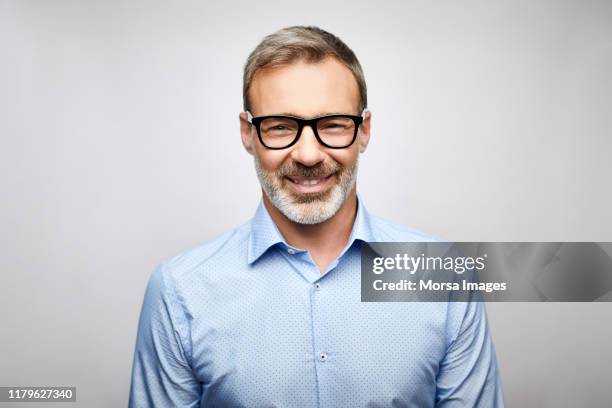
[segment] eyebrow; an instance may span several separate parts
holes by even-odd
[[[317,117],[333,115],[356,115],[352,113],[342,112],[319,112],[313,116],[311,117]],[[278,113],[267,115],[265,116],[273,116],[277,115],[282,116],[291,116],[304,119],[304,117],[293,112],[281,112],[283,113]]]

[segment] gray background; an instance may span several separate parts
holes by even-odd
[[[77,385],[79,405],[93,408],[126,405],[137,321],[147,278],[159,261],[204,241],[251,218],[260,196],[251,158],[242,150],[237,117],[241,106],[241,71],[247,55],[264,35],[291,24],[316,24],[340,36],[355,50],[365,70],[373,119],[372,142],[361,163],[359,187],[369,211],[452,241],[612,241],[610,174],[612,83],[612,4],[608,1],[446,1],[362,2],[352,1],[188,2],[42,1],[0,1],[0,324],[0,385]],[[598,304],[488,304],[488,309],[509,407],[608,406],[612,379],[612,303]]]

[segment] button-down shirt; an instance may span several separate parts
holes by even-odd
[[[433,241],[433,237],[369,214],[358,196],[357,214],[347,245],[335,261],[321,274],[308,251],[288,245],[262,203],[251,220],[239,228],[161,263],[150,277],[141,311],[134,357],[129,407],[435,407],[503,407],[502,389],[484,306],[481,302],[385,302],[361,303],[360,241],[400,242]]]

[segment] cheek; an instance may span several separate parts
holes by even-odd
[[[341,149],[335,150],[329,149],[329,156],[340,164],[345,167],[349,167],[354,164],[355,160],[357,159],[358,151],[356,144],[347,149]]]
[[[288,156],[288,152],[283,150],[271,150],[263,148],[261,146],[256,149],[256,153],[263,168],[268,171],[274,171],[278,169],[284,162]]]

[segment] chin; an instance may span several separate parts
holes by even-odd
[[[269,196],[271,201],[287,218],[296,223],[310,225],[323,223],[333,217],[343,205],[348,195],[343,194],[342,189],[335,185],[333,188],[321,193],[296,195],[295,193],[289,194],[285,191],[273,198]]]

